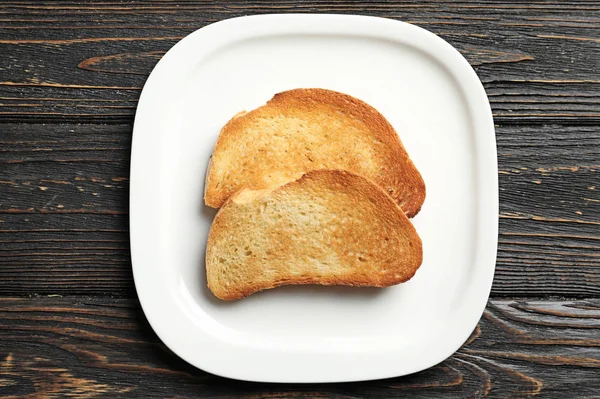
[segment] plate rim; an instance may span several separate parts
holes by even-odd
[[[356,15],[328,14],[263,14],[226,19],[203,27],[190,34],[173,46],[157,64],[148,78],[141,93],[134,121],[130,168],[130,249],[134,283],[142,309],[152,328],[167,347],[187,362],[205,371],[225,377],[248,381],[304,383],[309,382],[348,382],[387,378],[410,374],[432,367],[452,355],[468,339],[483,313],[490,294],[495,269],[498,234],[498,213],[499,207],[496,139],[491,108],[483,86],[473,69],[462,55],[448,43],[425,29],[393,19]],[[161,143],[150,143],[140,140],[145,121],[141,119],[152,107],[150,99],[163,71],[176,62],[176,54],[185,50],[185,46],[204,36],[219,37],[211,46],[218,48],[229,40],[235,42],[251,36],[258,31],[276,34],[281,30],[297,28],[298,33],[314,33],[314,24],[328,24],[341,35],[349,35],[357,26],[376,37],[399,41],[402,33],[410,33],[411,39],[402,39],[433,57],[450,71],[464,91],[474,124],[474,153],[477,160],[476,184],[478,244],[473,259],[478,284],[471,283],[476,294],[469,314],[463,316],[461,333],[452,335],[452,343],[432,354],[420,354],[419,358],[414,358],[414,367],[378,367],[376,371],[347,373],[313,367],[308,373],[300,373],[297,368],[264,367],[264,361],[257,360],[252,366],[242,361],[238,364],[217,363],[208,356],[197,358],[187,352],[185,346],[190,337],[187,332],[179,331],[177,337],[172,333],[182,323],[174,323],[172,327],[166,327],[160,319],[164,304],[152,297],[148,282],[148,270],[139,266],[144,260],[152,262],[141,242],[159,243],[159,237],[149,236],[146,229],[149,222],[143,220],[143,210],[148,211],[148,205],[142,205],[142,201],[148,201],[147,186],[150,182],[138,168],[148,151],[158,149]],[[253,347],[248,353],[281,360],[282,352],[272,348]],[[282,353],[303,365],[313,364],[309,352],[293,355]],[[214,353],[218,350],[231,350],[231,342],[224,341],[210,350]],[[181,306],[182,315],[191,311],[182,304],[176,304],[172,298],[164,298],[170,305]],[[355,360],[360,358],[369,361],[373,354],[353,354]],[[231,336],[231,332],[222,329],[223,336]],[[212,337],[208,334],[203,339],[207,340]],[[210,324],[216,321],[204,319]]]

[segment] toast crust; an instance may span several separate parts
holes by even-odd
[[[276,94],[267,104],[249,112],[236,114],[222,129],[215,145],[206,179],[205,192],[205,204],[218,209],[235,192],[244,187],[257,190],[273,187],[295,180],[307,172],[320,169],[333,169],[346,170],[365,177],[379,186],[398,203],[409,218],[416,215],[424,202],[426,191],[423,179],[408,155],[396,132],[389,122],[374,108],[362,101],[351,96],[330,90],[313,88],[309,89],[295,89]]]
[[[209,234],[206,253],[206,265],[208,286],[215,296],[224,300],[240,299],[256,292],[288,284],[310,284],[384,287],[404,282],[413,277],[422,262],[422,242],[411,222],[393,200],[380,188],[363,177],[341,170],[319,170],[309,172],[297,180],[276,188],[258,191],[243,189],[230,197],[216,215]]]

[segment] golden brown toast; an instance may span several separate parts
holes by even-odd
[[[208,206],[219,208],[235,192],[244,187],[257,190],[278,186],[298,178],[308,171],[323,169],[347,170],[370,180],[386,191],[401,207],[409,218],[416,215],[420,209],[425,198],[425,185],[423,179],[408,155],[393,127],[377,110],[362,101],[348,95],[324,89],[296,89],[277,94],[265,105],[247,113],[239,113],[223,127],[214,148],[207,175],[205,190],[205,201]]]
[[[256,191],[245,189],[233,195],[217,213],[209,234],[206,253],[207,284],[216,297],[226,300],[240,299],[258,291],[290,284],[311,284],[385,287],[407,281],[415,274],[422,261],[422,242],[411,222],[393,200],[380,188],[363,177],[345,171],[321,170],[307,173],[299,179],[276,188]]]

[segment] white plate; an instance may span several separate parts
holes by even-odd
[[[171,350],[190,363],[211,373],[238,379],[277,382],[326,382],[377,379],[414,373],[437,364],[455,352],[469,336],[484,310],[493,278],[497,240],[498,189],[495,139],[491,110],[481,83],[465,59],[448,43],[421,28],[396,21],[370,17],[334,15],[266,15],[230,19],[200,29],[179,42],[160,61],[148,79],[139,102],[134,129],[131,171],[131,247],[135,284],[145,315],[160,338]],[[258,107],[280,91],[300,87],[318,87],[340,91],[364,100],[380,111],[393,124],[427,184],[427,198],[419,215],[413,219],[424,245],[424,263],[410,282],[386,289],[335,287],[284,287],[259,293],[231,304],[218,300],[207,290],[204,263],[205,244],[214,211],[203,206],[203,183],[208,160],[221,127],[237,112]]]

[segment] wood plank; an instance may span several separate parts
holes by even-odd
[[[131,148],[131,125],[36,125],[2,124],[0,130],[0,214],[53,213],[87,213],[126,214],[128,209],[129,171],[129,163]]]
[[[0,59],[0,121],[108,121],[130,123],[146,76],[161,56],[182,37],[203,26],[226,18],[267,13],[308,12],[362,14],[392,18],[412,23],[432,31],[459,49],[476,69],[488,92],[497,123],[545,123],[568,120],[574,123],[600,123],[600,81],[597,75],[600,57],[597,34],[600,11],[595,1],[577,1],[524,5],[519,3],[468,1],[427,3],[413,1],[361,3],[346,1],[332,2],[310,1],[299,4],[285,0],[266,3],[242,1],[145,2],[127,3],[108,1],[90,3],[64,2],[50,4],[38,0],[27,3],[11,2],[0,4],[0,53],[9,55]]]
[[[597,336],[600,325],[600,302],[596,300],[563,301],[521,300],[493,300],[470,339],[454,356],[429,370],[405,377],[359,383],[307,385],[295,384],[258,384],[224,379],[193,368],[168,350],[152,332],[135,300],[80,297],[54,298],[0,298],[0,316],[5,322],[0,327],[0,395],[14,397],[60,397],[75,394],[85,398],[110,397],[138,397],[153,398],[176,397],[242,397],[247,398],[268,397],[287,398],[306,397],[333,398],[402,397],[427,398],[452,397],[527,397],[537,395],[549,398],[581,398],[596,395],[600,389],[600,341]]]
[[[71,293],[134,296],[129,253],[128,224],[128,184],[131,125],[90,125],[68,124],[36,125],[2,124],[0,130],[0,287],[1,295]],[[500,230],[496,277],[492,292],[494,296],[529,295],[600,296],[600,174],[600,128],[593,126],[542,125],[525,127],[497,126],[500,175]]]

